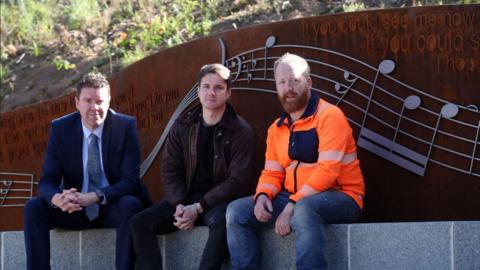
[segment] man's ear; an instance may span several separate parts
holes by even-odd
[[[228,87],[226,91],[227,99],[230,99],[231,95],[231,89],[229,88]]]
[[[306,78],[307,82],[308,89],[311,89],[313,84],[312,81],[311,77],[309,76]]]

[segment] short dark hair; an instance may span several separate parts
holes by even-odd
[[[218,75],[224,80],[227,85],[227,89],[230,89],[231,80],[230,79],[230,73],[231,73],[229,69],[223,65],[218,63],[214,63],[212,64],[208,64],[203,66],[200,70],[198,74],[198,82],[199,86],[202,78],[208,74],[209,74],[213,73]]]
[[[79,97],[83,88],[92,88],[96,89],[107,88],[110,93],[110,86],[108,81],[105,77],[105,76],[100,73],[96,72],[91,72],[84,76],[80,82],[78,83],[76,91],[77,97]]]

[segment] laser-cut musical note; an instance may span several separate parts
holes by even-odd
[[[377,83],[379,74],[386,75],[391,73],[395,68],[395,64],[392,60],[386,59],[379,64],[372,86],[365,111],[357,144],[358,146],[366,149],[402,167],[419,175],[423,176],[425,172],[429,157],[412,150],[396,142],[398,132],[405,108],[411,110],[416,109],[421,105],[421,100],[417,95],[412,95],[406,98],[402,107],[402,111],[398,115],[399,119],[395,128],[395,131],[393,139],[389,139],[374,131],[365,127],[366,120],[369,115],[369,110],[370,106],[373,101],[373,94],[377,87]]]
[[[442,118],[446,118],[449,119],[453,118],[458,114],[459,110],[458,106],[454,104],[450,103],[448,103],[443,106],[439,115],[437,121],[429,147],[429,149],[427,154],[427,158],[430,158],[431,152],[434,145],[434,141],[435,141],[439,126]]]
[[[397,137],[401,122],[401,120],[402,120],[405,108],[409,110],[414,110],[419,108],[421,104],[421,100],[419,96],[415,95],[409,95],[405,100],[400,113],[396,128],[393,139],[394,143],[395,142]]]
[[[243,62],[242,64],[242,60],[240,56],[237,56],[232,60],[231,64],[231,68],[233,68],[237,67],[236,75],[235,78],[233,78],[232,82],[236,82],[239,77],[241,73]]]
[[[419,175],[423,176],[429,159],[424,155],[421,154],[391,140],[365,127],[361,129],[361,130],[357,145],[400,166]]]
[[[351,76],[350,72],[346,71],[345,70],[343,76],[346,81],[350,82],[350,85],[344,90],[341,89],[341,84],[337,82],[335,84],[335,91],[340,94],[342,95],[338,100],[336,104],[337,105],[339,105],[345,97],[346,95],[352,88],[357,81],[358,79],[358,77],[354,77],[352,80],[350,77]]]
[[[472,111],[477,112],[479,112],[479,107],[475,105],[471,104],[472,105],[468,105],[467,108]]]
[[[253,75],[251,71],[255,71],[255,66],[256,68],[257,61],[254,57],[254,53],[252,51],[251,56],[251,70],[247,65],[247,83],[249,84],[253,78]]]
[[[276,42],[276,37],[274,36],[269,36],[266,40],[264,48],[264,79],[266,79],[268,59],[268,55],[267,52],[268,48],[274,47],[273,46]]]
[[[375,91],[378,78],[378,77],[380,73],[384,75],[389,74],[395,69],[395,64],[392,60],[388,59],[385,59],[380,63],[376,73],[375,78],[372,84],[372,88],[370,92],[370,97],[369,95],[367,106],[365,110],[363,121],[361,126],[364,127],[365,123],[368,113],[372,99],[374,91]]]

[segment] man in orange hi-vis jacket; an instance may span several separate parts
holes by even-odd
[[[232,269],[260,269],[260,253],[257,233],[260,228],[274,225],[277,235],[286,236],[293,230],[295,234],[296,263],[297,269],[327,269],[327,261],[325,257],[325,241],[324,224],[333,223],[354,223],[359,217],[363,206],[364,182],[356,152],[356,147],[351,128],[345,116],[339,108],[321,99],[311,90],[312,84],[309,65],[305,59],[299,56],[287,53],[277,60],[274,65],[274,73],[278,97],[286,112],[269,127],[268,132],[265,166],[260,177],[254,197],[246,197],[232,202],[227,209],[227,236],[231,259]]]

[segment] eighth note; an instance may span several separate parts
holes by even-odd
[[[335,91],[340,94],[342,95],[337,102],[336,105],[339,105],[346,95],[351,89],[358,79],[358,77],[356,77],[352,79],[350,77],[350,72],[346,71],[345,70],[343,76],[346,81],[350,82],[350,84],[345,90],[341,90],[341,84],[337,82],[336,84],[335,82]]]

